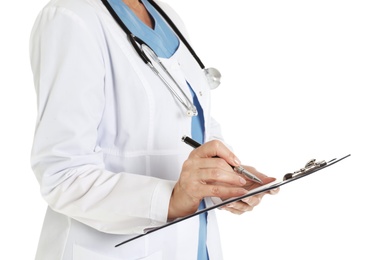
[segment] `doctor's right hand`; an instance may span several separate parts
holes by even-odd
[[[168,214],[168,219],[171,220],[189,215],[196,212],[201,201],[205,197],[213,197],[228,198],[242,196],[248,192],[244,187],[247,182],[243,177],[234,172],[231,166],[236,166],[240,165],[240,161],[222,142],[214,140],[206,143],[192,151],[187,159],[184,163],[182,169],[181,174],[174,188],[171,196]]]

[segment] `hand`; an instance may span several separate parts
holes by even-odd
[[[259,194],[244,198],[243,200],[230,203],[220,208],[239,215],[240,215],[246,212],[251,211],[258,205],[259,205],[264,195],[269,194],[273,195],[279,193],[279,188],[275,188],[266,192],[259,193]],[[254,174],[262,180],[264,184],[260,184],[248,180],[246,185],[242,186],[249,191],[262,185],[265,185],[274,181],[275,181],[275,178],[267,176],[259,172],[254,168],[250,166],[243,166],[245,169]]]
[[[245,178],[235,173],[231,166],[237,166],[241,164],[236,156],[220,141],[210,141],[192,151],[186,161],[184,162],[180,176],[173,190],[171,197],[168,214],[168,219],[173,219],[194,213],[198,208],[200,201],[205,197],[211,197],[230,198],[244,195],[247,193],[250,186]]]

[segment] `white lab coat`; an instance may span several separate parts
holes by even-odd
[[[183,107],[138,56],[123,32],[113,19],[100,0],[52,0],[38,16],[31,35],[31,62],[37,94],[38,113],[36,130],[32,152],[32,168],[40,184],[42,196],[49,203],[37,251],[36,260],[88,260],[145,259],[187,260],[196,259],[198,238],[198,216],[118,247],[114,246],[149,227],[166,223],[168,206],[172,189],[180,173],[182,164],[192,149],[181,141],[181,136],[191,134],[191,118],[187,117]],[[191,97],[185,79],[191,84],[204,111],[207,140],[221,137],[219,127],[210,116],[210,93],[204,74],[182,43],[174,56],[163,61],[181,84],[187,95]],[[210,258],[217,260],[222,259],[217,225],[214,212],[210,212],[208,219],[208,235],[207,242]],[[166,4],[159,3],[183,31],[181,20]]]

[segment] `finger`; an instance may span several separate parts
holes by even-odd
[[[227,163],[231,165],[236,166],[240,165],[240,161],[237,156],[226,147],[222,142],[217,140],[213,140],[206,143],[194,150],[192,152],[193,155],[201,158],[205,158],[218,157],[224,159]]]
[[[194,164],[199,168],[217,168],[226,171],[234,172],[233,167],[229,164],[222,158],[217,157],[207,158],[200,158],[194,157],[196,158],[192,158]]]
[[[247,204],[249,206],[253,208],[258,205],[259,205],[263,196],[256,196],[258,195],[254,196],[247,197],[243,199],[242,198],[242,202]]]
[[[222,184],[238,186],[242,186],[246,184],[247,180],[243,176],[236,173],[223,159],[217,158],[212,158],[208,159],[201,159],[198,165],[199,165],[200,169],[198,169],[198,174],[199,178],[201,178],[203,182],[208,183],[213,183],[213,182]]]
[[[280,189],[279,187],[268,191],[267,193],[271,195],[275,195],[279,193]]]
[[[233,172],[228,172],[219,170],[214,168],[215,169],[202,169],[199,174],[199,176],[200,182],[210,184],[214,184],[234,186],[243,186],[247,183],[246,179],[239,175]]]
[[[225,210],[237,215],[242,215],[240,214],[246,213],[241,211],[240,211],[234,208],[223,206],[225,207],[221,207],[220,209]]]
[[[252,207],[246,203],[245,203],[241,201],[238,201],[231,203],[222,208],[225,209],[235,214],[241,214],[246,212],[254,210],[253,209],[253,207]]]
[[[199,188],[198,192],[200,192],[203,196],[208,197],[218,197],[224,200],[229,198],[242,196],[246,194],[247,194],[247,190],[243,188],[231,186],[226,186],[220,185],[211,184],[207,185],[203,185]]]
[[[276,178],[272,177],[270,177],[262,173],[258,172],[254,172],[253,174],[254,174],[259,178],[261,179],[263,183],[262,185],[268,184],[276,180]]]
[[[247,181],[241,176],[234,172],[232,168],[222,159],[210,158],[205,158],[201,159],[194,159],[188,160],[184,162],[183,167],[182,176],[188,180],[192,180],[191,183],[195,182],[198,183],[205,184],[218,183],[222,185],[242,186],[246,184]]]
[[[247,182],[243,178],[235,173],[230,168],[228,172],[216,168],[208,169],[199,169],[193,160],[186,160],[183,165],[183,169],[177,185],[177,192],[185,194],[187,198],[192,204],[206,197],[217,197],[224,199],[245,195],[248,191],[244,188],[240,188]],[[208,159],[202,159],[203,161]]]
[[[272,177],[270,177],[256,170],[254,167],[250,166],[242,166],[248,171],[256,176],[262,181],[262,185],[265,185],[270,183],[276,180],[276,178]],[[253,183],[256,184],[258,183]],[[257,186],[259,186],[258,184]]]

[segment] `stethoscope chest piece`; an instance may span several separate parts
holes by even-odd
[[[204,69],[204,72],[210,88],[211,90],[215,89],[220,85],[221,81],[221,73],[215,68],[212,67]]]

